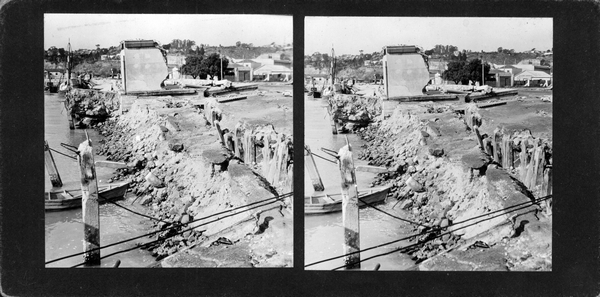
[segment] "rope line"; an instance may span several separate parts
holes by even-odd
[[[73,156],[68,155],[61,152],[53,149],[49,147],[50,150],[56,153],[72,159],[77,160],[77,158]]]
[[[305,268],[333,260],[345,257],[357,253],[364,252],[391,244],[401,241],[406,240],[419,236],[424,235],[438,231],[444,228],[440,227],[438,227],[419,234],[415,234],[395,240],[385,243],[377,245],[364,249],[342,255],[337,256],[321,260],[308,264],[304,266]],[[552,194],[544,197],[537,199],[533,201],[529,201],[521,203],[502,209],[491,212],[481,215],[470,218],[453,224],[454,226],[485,216],[517,207],[527,204],[524,208],[528,207],[542,201],[552,198]],[[485,221],[486,219],[481,220]]]
[[[433,240],[449,234],[457,230],[463,229],[480,223],[504,215],[504,213],[493,216],[490,218],[486,218],[464,226],[456,228],[452,231],[448,231],[440,234],[434,237],[421,242],[419,242],[403,247],[395,249],[391,251],[376,255],[366,258],[354,263],[349,263],[352,264],[356,264],[375,258],[386,255],[420,245]],[[516,211],[527,208],[531,205],[526,205],[514,210],[509,211],[512,212]],[[334,271],[345,267],[349,264],[344,265],[340,266],[333,269]]]
[[[396,216],[378,208],[370,203],[369,203],[365,201],[362,198],[358,197],[359,201],[372,208],[389,216],[402,221],[412,224],[424,227],[432,227],[427,225],[426,225],[412,221]]]
[[[315,153],[311,152],[311,154],[328,162],[330,162],[336,164],[337,164],[337,162],[326,158]]]
[[[149,236],[181,226],[178,224],[173,226],[158,230],[145,234],[113,243],[100,247],[88,250],[90,251],[81,252],[62,257],[45,262],[46,265],[62,260],[81,255],[90,252],[103,249],[131,241],[148,236]],[[276,196],[258,201],[248,204],[227,210],[196,219],[189,222],[187,224],[210,218],[219,215],[250,206],[265,202],[266,201],[276,199],[272,202],[278,201],[293,195],[293,192],[282,194],[282,195],[278,197]]]
[[[178,232],[169,236],[145,243],[141,245],[130,248],[120,251],[115,252],[104,256],[100,257],[100,260],[107,258],[114,255],[127,252],[136,249],[152,245],[178,235],[179,235],[197,228],[203,226],[213,223],[232,216],[246,212],[252,209],[258,208],[272,204],[276,203],[277,201],[278,200],[267,202],[263,204],[234,213],[219,218],[196,226],[185,229]],[[69,268],[75,268],[85,264],[85,262],[82,262]],[[190,223],[189,221],[186,225]],[[279,198],[282,199],[284,198]]]
[[[140,216],[153,220],[160,222],[171,224],[175,223],[173,222],[166,221],[153,217],[137,212],[122,205],[121,205],[114,201],[108,200],[108,202],[117,206],[125,210]]]

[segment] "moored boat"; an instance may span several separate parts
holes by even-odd
[[[322,214],[341,211],[342,209],[342,198],[341,194],[324,194],[313,196],[306,196],[304,209],[305,215],[318,214]],[[389,191],[390,187],[381,187],[377,188],[372,188],[364,190],[359,190],[359,200],[358,204],[360,207],[368,206],[364,203],[371,204],[375,204],[384,201]]]
[[[64,187],[60,188],[54,188],[47,192],[45,196],[45,210],[48,211],[69,209],[74,208],[78,208],[82,206],[82,195],[81,188],[64,189]],[[123,183],[105,184],[98,185],[98,200],[100,204],[110,201],[121,199],[125,194],[128,188],[129,182],[121,182]]]

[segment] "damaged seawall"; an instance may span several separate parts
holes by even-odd
[[[119,171],[113,180],[130,180],[133,194],[138,196],[138,202],[149,207],[148,215],[163,221],[155,223],[154,229],[166,231],[158,234],[158,238],[169,238],[149,249],[160,262],[155,266],[170,267],[284,267],[292,265],[293,223],[291,207],[292,198],[283,196],[254,169],[221,145],[216,129],[212,126],[190,98],[156,97],[135,100],[128,113],[110,118],[101,128],[101,133],[106,136],[105,143],[97,152],[110,160],[126,162],[128,167]],[[273,197],[283,198],[251,210],[248,206],[240,215],[220,216],[215,222],[208,224],[203,220],[194,220]],[[192,230],[173,236],[171,226],[184,224]]]

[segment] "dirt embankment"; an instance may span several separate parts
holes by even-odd
[[[382,122],[377,122],[362,130],[361,135],[368,142],[367,147],[359,157],[374,165],[388,167],[392,172],[378,175],[372,184],[392,183],[390,196],[399,200],[398,206],[405,210],[407,218],[429,227],[415,226],[414,233],[421,234],[410,242],[417,245],[407,251],[419,264],[417,269],[424,270],[551,270],[551,214],[543,212],[542,204],[525,204],[534,200],[532,193],[508,170],[504,169],[480,149],[475,133],[466,126],[463,117],[445,108],[432,108],[426,104],[400,104],[392,115]],[[495,123],[484,118],[481,131],[493,130]],[[503,209],[523,203],[523,208]]]
[[[139,197],[138,202],[149,207],[148,215],[161,220],[153,225],[156,230],[165,230],[157,236],[166,239],[148,250],[161,261],[156,266],[171,267],[239,267],[266,266],[283,267],[292,265],[292,226],[291,198],[265,205],[259,204],[257,208],[245,207],[240,210],[202,220],[198,219],[280,195],[260,174],[237,158],[220,144],[216,129],[208,123],[201,110],[190,102],[201,98],[178,99],[171,97],[146,98],[135,101],[127,114],[108,120],[103,126],[102,132],[106,137],[105,144],[97,151],[111,160],[127,162],[128,168],[120,170],[113,180],[131,180],[131,190]],[[173,234],[188,228],[194,228],[179,235]],[[227,215],[246,210],[237,215]],[[173,226],[180,226],[173,229],[166,229]]]

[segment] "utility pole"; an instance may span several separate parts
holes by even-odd
[[[485,84],[484,75],[484,69],[483,56],[481,57],[482,71],[482,82],[481,86],[483,86]]]

